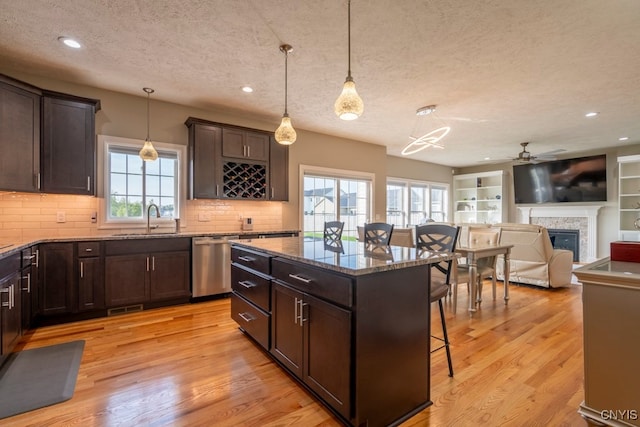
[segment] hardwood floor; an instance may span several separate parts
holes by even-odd
[[[218,300],[37,329],[25,335],[19,347],[26,349],[79,339],[87,340],[73,398],[67,402],[1,420],[3,426],[307,426],[339,426],[337,420],[298,385],[262,351],[239,331],[229,315],[229,299]],[[582,321],[581,286],[549,290],[511,285],[509,306],[505,306],[500,298],[493,302],[488,283],[482,308],[471,319],[465,309],[467,296],[462,286],[455,314],[450,299],[446,301],[447,324],[451,338],[455,378],[448,377],[445,351],[432,354],[431,394],[434,404],[406,422],[401,426],[586,426],[576,411],[583,398]],[[435,304],[431,325],[436,334],[440,329],[440,322]]]

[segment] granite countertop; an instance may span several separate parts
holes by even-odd
[[[356,241],[343,241],[329,245],[322,240],[299,237],[241,240],[231,240],[232,245],[263,252],[276,256],[351,275],[361,275],[440,262],[456,257],[456,255],[448,252],[431,252],[418,250],[414,248],[395,246],[372,246]]]
[[[594,281],[602,285],[610,286],[615,282],[615,286],[630,287],[640,289],[640,262],[611,261],[609,256],[573,270],[573,274],[582,282],[587,282]]]
[[[235,237],[276,234],[288,234],[299,233],[299,230],[273,230],[267,231],[254,230],[250,231],[210,232],[191,232],[169,233],[158,232],[144,233],[118,233],[109,235],[77,236],[63,237],[43,238],[21,241],[16,241],[0,240],[0,259],[6,258],[31,246],[43,243],[89,241],[124,240],[135,239],[179,238],[184,237],[190,238],[195,237]]]

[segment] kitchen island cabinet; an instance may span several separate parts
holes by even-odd
[[[78,305],[74,303],[76,292],[76,281],[74,275],[74,243],[48,243],[40,245],[40,252],[39,287],[38,292],[39,300],[37,316],[44,316],[63,315],[73,313]]]
[[[15,254],[14,256],[0,261],[0,365],[6,356],[11,352],[19,340],[22,334],[21,323],[21,302],[20,279],[20,254]]]
[[[640,372],[637,367],[640,354],[640,263],[615,261],[606,258],[574,270],[574,273],[583,285],[584,371],[584,400],[577,411],[593,426],[640,426]]]
[[[417,252],[414,248],[390,247],[385,257],[373,257],[362,242],[345,242],[339,247],[326,247],[323,241],[306,241],[301,237],[232,241],[232,250],[251,251],[264,255],[270,262],[271,294],[271,330],[269,354],[336,415],[344,424],[376,426],[398,424],[431,405],[429,388],[430,358],[430,307],[429,296],[430,264],[455,257],[448,253]],[[254,339],[250,331],[238,322],[244,332]]]

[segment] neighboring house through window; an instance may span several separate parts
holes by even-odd
[[[448,184],[406,180],[397,178],[387,178],[387,222],[397,227],[410,227],[430,221],[443,222],[448,221]]]

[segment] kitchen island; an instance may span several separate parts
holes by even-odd
[[[430,264],[453,258],[453,254],[421,251],[414,248],[389,246],[376,247],[353,241],[332,242],[295,237],[284,238],[232,241],[232,288],[231,315],[243,331],[267,352],[303,386],[313,394],[345,424],[356,426],[374,426],[397,425],[430,405],[430,309],[429,294]]]

